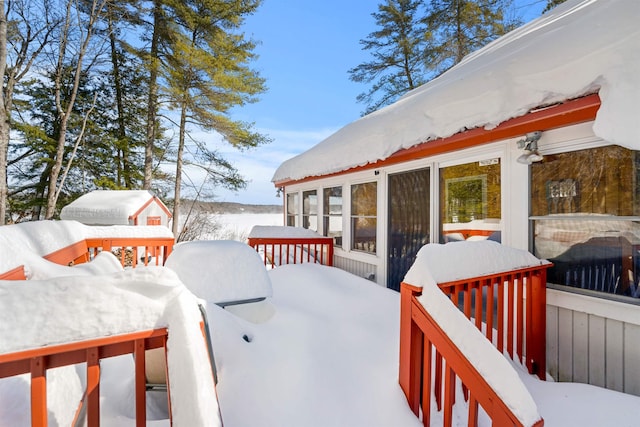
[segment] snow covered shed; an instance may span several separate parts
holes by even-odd
[[[146,190],[95,190],[80,197],[66,206],[62,208],[60,215],[61,220],[74,220],[87,225],[158,225],[169,226],[172,214],[163,202],[157,197]]]
[[[640,25],[640,1],[569,0],[548,13],[472,53],[440,77],[406,94],[393,104],[350,123],[309,150],[281,164],[272,180],[283,193],[288,225],[305,227],[335,238],[334,265],[364,277],[372,277],[379,284],[396,290],[423,244],[490,239],[552,261],[547,288],[547,367],[557,380],[583,382],[640,395],[640,119]]]

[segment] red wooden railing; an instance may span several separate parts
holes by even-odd
[[[82,240],[44,256],[44,258],[52,262],[63,265],[69,265],[78,264],[90,261],[101,251],[117,251],[119,248],[119,257],[122,265],[136,267],[140,261],[141,257],[144,265],[148,265],[150,259],[155,259],[155,265],[163,265],[172,250],[174,243],[174,239],[169,237],[160,238],[158,237],[149,238],[137,237],[130,238],[89,238]]]
[[[422,289],[403,282],[401,288],[401,316],[399,381],[411,408],[417,416],[422,408],[424,426],[430,423],[431,398],[435,398],[438,410],[444,409],[444,426],[451,426],[456,377],[460,379],[469,402],[468,426],[476,426],[479,403],[496,425],[523,425],[503,402],[417,299],[422,294]],[[474,318],[475,326],[482,331],[484,325],[484,334],[502,353],[506,352],[513,359],[525,364],[531,373],[537,374],[541,379],[545,379],[546,335],[546,270],[551,264],[516,270],[503,273],[439,284],[438,285],[454,304],[462,303],[462,310],[468,319]],[[483,307],[483,293],[487,297]],[[441,384],[444,376],[444,392]],[[536,425],[544,424],[542,420]]]
[[[170,254],[174,244],[174,239],[169,237],[163,238],[139,238],[92,238],[86,239],[87,248],[92,258],[101,251],[113,251],[119,249],[120,260],[123,266],[128,265],[127,252],[131,253],[131,266],[136,267],[142,257],[142,263],[147,266],[152,258],[155,265],[163,265]]]
[[[162,347],[166,351],[168,333],[166,328],[143,331],[45,347],[0,355],[0,378],[29,373],[31,374],[31,427],[47,427],[47,386],[46,371],[52,368],[83,363],[87,363],[86,380],[87,384],[83,403],[86,409],[87,427],[96,427],[100,426],[100,360],[125,354],[133,354],[135,361],[135,392],[136,426],[146,426],[146,402],[145,351]]]
[[[253,247],[263,258],[265,266],[269,265],[272,267],[288,264],[311,263],[318,263],[329,266],[333,266],[333,238],[329,237],[307,238],[302,237],[286,238],[249,237],[248,242],[249,246]]]
[[[456,305],[462,299],[463,311],[467,318],[474,318],[476,327],[481,330],[483,326],[483,295],[486,291],[486,308],[484,312],[485,335],[502,353],[506,350],[511,358],[525,364],[529,371],[544,380],[546,376],[546,271],[552,264],[521,269],[509,272],[437,284]],[[472,300],[474,300],[474,306],[472,310]],[[471,298],[473,292],[476,298]],[[494,317],[494,310],[498,315]]]
[[[68,266],[88,262],[103,250],[113,252],[119,259],[123,267],[127,266],[136,267],[140,262],[147,266],[152,259],[155,265],[163,265],[172,251],[175,240],[170,237],[133,237],[131,238],[87,238],[43,256],[43,258],[55,263]],[[20,266],[5,272],[0,272],[0,280],[26,280],[24,266]]]
[[[26,276],[24,268],[24,264],[13,269],[0,274],[0,280],[26,280]]]

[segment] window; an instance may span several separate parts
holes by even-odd
[[[491,159],[482,161],[440,168],[440,229],[442,242],[490,239],[500,241],[501,197],[500,159]]]
[[[332,187],[323,189],[323,236],[333,237],[334,241],[334,246],[342,248],[342,187]]]
[[[377,182],[371,182],[369,183],[351,185],[351,249],[372,253],[376,253],[377,213]]]
[[[640,298],[639,284],[640,280],[640,193],[640,158],[638,152],[615,146],[610,146],[545,156],[545,161],[531,165],[531,209],[534,234],[534,255],[550,260],[555,265],[548,271],[548,283],[577,288],[594,295],[612,294],[636,298]]]
[[[298,221],[299,203],[299,197],[298,193],[288,193],[287,196],[287,221],[286,225],[295,227],[299,225]]]
[[[161,225],[161,217],[159,216],[148,216],[146,221],[147,223],[147,225]]]
[[[307,191],[303,192],[303,198],[302,227],[310,229],[316,231],[318,230],[318,214],[317,193],[314,189],[313,191]]]

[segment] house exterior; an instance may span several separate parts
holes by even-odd
[[[556,380],[588,383],[640,396],[640,103],[640,26],[640,1],[569,0],[544,16],[512,32],[472,54],[443,75],[404,96],[394,104],[352,122],[311,149],[281,164],[272,180],[285,195],[286,225],[309,228],[335,239],[334,265],[396,290],[421,246],[429,242],[492,239],[512,247],[526,250],[555,264],[549,271],[547,291],[547,368]]]
[[[171,212],[161,200],[147,190],[95,190],[80,197],[66,206],[62,208],[60,215],[61,220],[74,220],[87,225],[162,225],[168,227],[172,216]]]

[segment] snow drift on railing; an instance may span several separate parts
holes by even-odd
[[[318,238],[323,236],[314,231],[306,228],[287,226],[268,226],[256,225],[251,230],[248,238]]]
[[[548,261],[538,259],[528,251],[511,248],[496,242],[486,240],[484,241],[469,241],[453,242],[445,244],[428,244],[422,247],[417,255],[416,261],[405,277],[404,282],[409,283],[414,286],[419,287],[430,282],[429,277],[437,283],[441,283],[499,273],[523,268],[549,264]]]
[[[169,332],[167,357],[173,421],[175,426],[220,426],[217,403],[207,349],[200,327],[201,317],[197,298],[187,289],[170,269],[149,267],[145,269],[134,269],[106,276],[76,277],[63,277],[42,281],[29,281],[28,286],[17,285],[11,282],[0,282],[0,313],[4,314],[0,325],[0,354],[95,338],[163,327],[168,327]]]
[[[419,301],[443,330],[515,415],[519,418],[524,425],[533,425],[541,418],[535,402],[510,363],[465,316],[438,287],[437,283],[516,269],[545,263],[527,252],[506,247],[495,242],[480,241],[482,242],[459,242],[442,245],[438,244],[428,244],[419,251],[415,262],[405,277],[405,282],[423,288]]]
[[[159,226],[87,226],[76,221],[33,221],[0,227],[0,272],[7,271],[25,263],[27,254],[35,254],[39,258],[83,240],[94,238],[173,238],[173,234],[167,227]]]

